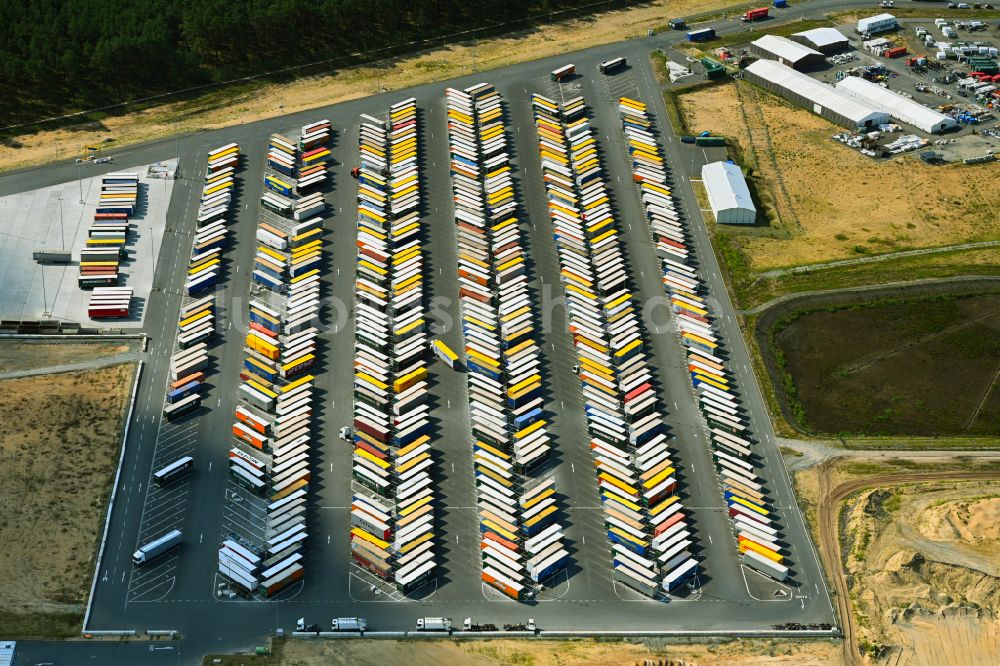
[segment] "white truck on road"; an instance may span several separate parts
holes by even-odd
[[[155,540],[140,547],[134,553],[132,558],[135,566],[140,566],[147,563],[165,553],[175,547],[180,545],[182,537],[181,531],[176,529],[169,532]]]
[[[417,619],[416,625],[417,631],[441,631],[450,632],[452,628],[452,622],[451,618],[441,617],[425,617]]]
[[[350,617],[345,618],[336,618],[332,619],[331,626],[331,631],[357,631],[361,632],[366,631],[366,618]]]

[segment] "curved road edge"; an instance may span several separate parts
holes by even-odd
[[[125,420],[121,442],[119,459],[106,513],[104,529],[92,579],[83,621],[81,627],[81,633],[87,633],[87,624],[90,617],[97,580],[100,570],[107,541],[112,513],[122,470],[126,447],[134,409],[138,395],[137,391],[143,368],[143,362],[140,358],[137,365],[127,414]]]

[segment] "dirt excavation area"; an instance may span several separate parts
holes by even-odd
[[[0,508],[0,542],[4,545],[0,562],[0,627],[6,637],[72,635],[78,633],[93,572],[97,549],[118,460],[122,424],[135,373],[134,364],[123,364],[95,370],[0,380]]]
[[[487,81],[489,70],[645,35],[648,29],[667,29],[668,18],[707,12],[734,4],[732,0],[656,0],[631,7],[622,2],[624,9],[602,12],[586,18],[562,21],[559,12],[553,13],[549,22],[540,21],[507,37],[481,39],[459,44],[451,40],[433,40],[426,51],[370,65],[335,69],[286,84],[250,83],[219,91],[211,91],[193,100],[162,105],[144,111],[103,118],[100,122],[82,123],[58,130],[48,130],[16,137],[16,149],[0,148],[0,169],[9,170],[77,156],[82,146],[101,144],[111,153],[125,146],[185,133],[221,128],[294,113],[374,94],[381,89],[396,90],[468,74],[473,62]]]
[[[1000,649],[1000,545],[1000,469],[994,464],[981,465],[957,459],[937,465],[921,465],[899,460],[886,463],[827,463],[795,475],[795,485],[815,532],[827,528],[828,534],[816,534],[826,564],[831,540],[839,538],[836,557],[847,592],[845,600],[834,580],[838,609],[846,603],[854,620],[847,632],[870,661],[902,666],[975,665],[996,664]]]
[[[223,658],[222,666],[264,664],[287,666],[327,666],[331,664],[358,666],[404,663],[408,666],[438,666],[444,664],[460,664],[464,666],[497,666],[503,664],[539,666],[630,666],[637,664],[668,664],[675,666],[832,666],[840,664],[838,645],[829,641],[795,641],[762,640],[722,641],[711,644],[670,644],[655,639],[640,642],[579,640],[554,641],[548,640],[498,640],[485,641],[432,640],[407,642],[383,640],[320,641],[296,640],[275,641],[272,657],[232,656]],[[202,663],[211,665],[215,656],[209,656]]]
[[[1000,188],[995,186],[1000,174],[1000,164],[969,167],[961,165],[925,166],[914,153],[885,161],[875,161],[830,139],[843,128],[744,81],[740,80],[691,92],[681,97],[682,110],[692,133],[708,130],[736,140],[743,168],[748,169],[764,208],[773,219],[771,226],[743,229],[725,228],[745,255],[753,272],[894,251],[1000,238]]]
[[[982,541],[970,541],[961,537],[962,532],[995,517],[995,507],[990,501],[971,501],[965,498],[986,493],[1000,497],[1000,483],[972,484],[959,488],[916,485],[893,489],[877,489],[861,493],[846,506],[843,516],[846,572],[856,594],[854,601],[863,632],[874,645],[900,645],[901,664],[992,664],[1000,653],[1000,561],[995,557],[1000,539],[986,537],[987,548]],[[952,518],[954,531],[941,539],[933,538],[929,523]],[[937,505],[936,510],[927,510],[932,503]]]
[[[1000,495],[968,499],[963,497],[951,501],[944,499],[924,502],[924,514],[918,526],[920,534],[929,539],[941,542],[953,542],[988,559],[983,560],[991,569],[990,574],[1000,576],[1000,559],[995,559],[1000,541]]]

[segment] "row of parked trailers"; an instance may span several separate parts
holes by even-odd
[[[257,248],[255,254],[252,281],[274,292],[281,293],[287,288],[318,274],[322,261],[322,248],[323,220],[318,214],[302,222],[270,220],[260,222],[256,231]],[[307,326],[311,312],[304,308],[301,326]],[[324,212],[326,201],[319,197],[324,207],[316,209],[319,214]]]
[[[305,514],[309,483],[311,479],[310,463],[313,428],[312,395],[314,375],[308,374],[317,361],[317,341],[321,299],[322,219],[316,216],[310,221],[311,239],[308,251],[317,257],[309,270],[293,273],[290,268],[299,256],[289,242],[294,230],[290,220],[277,223],[259,222],[256,237],[258,244],[253,281],[270,289],[251,299],[248,305],[249,329],[246,336],[239,394],[240,404],[235,408],[232,434],[236,443],[229,451],[229,475],[236,484],[257,495],[268,497],[261,542],[249,543],[231,535],[218,546],[218,570],[245,596],[255,592],[271,597],[304,577],[303,554],[307,537]],[[265,259],[270,282],[257,279]],[[267,159],[273,159],[273,136]]]
[[[421,198],[416,104],[412,98],[390,106],[387,121],[362,114],[359,144],[354,382],[352,530],[350,535],[352,562],[405,593],[420,587],[436,575],[434,520],[436,497],[430,474],[432,463],[427,377],[427,341],[423,279],[422,228],[419,212]]]
[[[130,223],[138,198],[138,173],[108,173],[102,177],[99,201],[80,256],[78,285],[82,290],[97,287],[112,287],[118,284],[120,263],[126,256],[126,245],[129,241]]]
[[[274,134],[270,136],[266,166],[276,172],[265,184],[271,189],[288,197],[294,192],[301,196],[321,188],[325,183],[328,177],[326,164],[332,156],[328,146],[331,137],[332,127],[329,120],[323,120],[303,126],[297,143],[280,134]]]
[[[543,406],[540,359],[526,272],[526,255],[521,240],[501,97],[491,84],[482,83],[463,90],[446,89],[451,173],[458,245],[458,273],[468,384],[482,556],[482,581],[519,601],[533,596],[539,583],[566,567],[570,556],[564,547],[553,477],[532,479],[528,472],[548,457],[551,448]]]
[[[212,150],[209,154],[205,180],[197,214],[195,237],[185,283],[185,292],[190,298],[215,287],[218,283],[223,268],[222,255],[225,249],[229,232],[226,227],[230,210],[234,207],[235,187],[235,174],[240,158],[239,144],[231,143]]]
[[[240,154],[238,144],[231,143],[209,151],[205,181],[196,220],[196,228],[185,283],[185,301],[180,308],[177,329],[177,345],[171,360],[171,374],[164,401],[163,414],[169,421],[194,411],[200,407],[204,396],[206,372],[210,363],[207,344],[215,332],[216,309],[214,296],[202,293],[216,286],[222,267],[222,256],[227,240],[226,217],[233,203],[235,170],[238,165]],[[204,214],[206,210],[218,211],[207,220]]]
[[[693,265],[686,232],[675,207],[670,187],[668,168],[656,142],[654,126],[644,103],[624,97],[619,100],[619,112],[636,183],[663,269],[663,281],[670,297],[680,338],[686,349],[688,371],[709,431],[715,463],[744,564],[780,581],[788,577],[778,529],[762,480],[757,475],[749,428],[740,405],[732,391],[730,374],[719,354],[720,342],[714,329],[712,311],[702,294],[704,289]]]
[[[611,542],[615,580],[651,598],[674,589],[698,573],[698,564],[690,551],[692,545],[685,512],[677,494],[677,481],[650,366],[646,356],[638,312],[628,285],[627,270],[601,169],[596,142],[583,98],[575,98],[560,104],[536,94],[531,98],[548,203],[566,296],[569,325],[578,358],[578,367],[607,535]]]
[[[116,319],[129,317],[133,289],[129,287],[95,287],[92,291],[88,304],[88,316],[92,319]]]
[[[325,196],[317,190],[293,200],[280,193],[291,195],[295,187],[279,179],[282,173],[274,171],[275,153],[280,152],[294,163],[298,151],[290,140],[276,133],[269,138],[268,168],[263,181],[267,189],[261,199],[262,208],[277,216],[260,222],[256,231],[257,249],[252,277],[254,282],[276,292],[281,292],[288,286],[318,274],[322,259],[322,216],[326,209]],[[310,138],[306,145],[313,146],[313,151],[321,149],[330,154],[325,145],[315,143],[321,138],[330,139],[330,121],[323,120],[303,126],[301,136]],[[326,157],[309,165],[311,177],[322,176],[315,184],[321,185],[327,175]],[[300,322],[290,328],[305,327],[315,313],[303,309]]]
[[[189,300],[181,306],[178,319],[177,350],[172,359],[172,374],[168,384],[164,402],[163,415],[170,420],[196,410],[201,404],[205,387],[205,375],[208,364],[207,341],[214,335],[215,327],[214,323],[216,311],[214,294]]]

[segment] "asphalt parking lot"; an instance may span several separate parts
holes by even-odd
[[[833,612],[819,565],[795,501],[690,184],[679,167],[674,192],[685,210],[704,279],[720,312],[718,326],[731,348],[731,362],[750,417],[791,555],[793,578],[785,588],[741,568],[679,341],[672,325],[648,334],[648,344],[677,459],[682,498],[691,516],[702,572],[691,589],[656,602],[616,585],[611,576],[611,552],[603,527],[578,380],[573,373],[574,355],[562,307],[544,308],[561,290],[529,100],[534,91],[558,100],[582,94],[589,106],[637,301],[647,303],[665,294],[630,171],[616,109],[619,95],[647,101],[661,131],[661,147],[672,163],[680,162],[679,142],[670,136],[644,44],[628,43],[572,55],[581,77],[559,86],[547,74],[566,59],[554,59],[351,102],[302,114],[180,140],[182,179],[174,184],[164,237],[143,329],[151,336],[147,371],[143,373],[105,555],[98,576],[87,630],[170,628],[201,641],[246,645],[281,628],[288,632],[299,617],[324,625],[334,616],[367,616],[370,630],[411,631],[417,616],[438,615],[500,623],[533,619],[546,630],[720,632],[768,630],[780,622],[833,623]],[[500,598],[482,586],[465,377],[439,362],[431,365],[434,477],[439,503],[435,518],[440,568],[436,580],[406,598],[380,587],[349,563],[351,448],[336,435],[351,420],[355,235],[354,212],[356,187],[348,172],[356,160],[359,114],[383,114],[390,104],[415,96],[421,114],[420,143],[425,229],[425,287],[437,335],[454,349],[461,348],[456,278],[456,240],[452,215],[443,88],[466,87],[481,80],[494,83],[504,100],[524,242],[532,263],[529,289],[539,301],[542,357],[555,454],[546,469],[555,474],[571,565],[528,605]],[[305,579],[268,601],[220,597],[215,573],[219,541],[236,532],[253,538],[261,506],[256,500],[234,502],[226,467],[246,323],[240,313],[246,309],[267,137],[325,117],[336,129],[328,204],[321,364],[315,367],[317,406],[308,528],[310,536]],[[208,149],[233,141],[241,144],[238,209],[229,226],[236,240],[226,252],[227,272],[215,296],[229,314],[218,323],[208,399],[194,416],[166,425],[160,416],[197,199]],[[185,532],[183,548],[151,569],[133,571],[129,558],[137,543],[170,524]],[[151,489],[148,476],[158,463],[188,451],[197,458],[194,472],[175,486]],[[618,55],[628,56],[631,67],[613,78],[599,75],[597,63]],[[155,161],[168,147],[153,145],[128,155],[135,163]],[[72,170],[61,172],[72,186]]]

